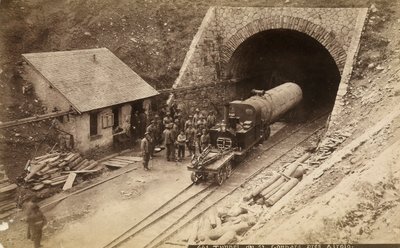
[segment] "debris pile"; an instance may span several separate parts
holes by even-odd
[[[257,219],[255,214],[249,212],[246,208],[237,205],[229,209],[221,209],[211,208],[208,213],[204,215],[194,224],[187,240],[188,244],[204,243],[211,244],[228,244],[234,242],[238,239],[238,235],[242,235],[248,231],[251,227],[255,225]]]
[[[261,185],[252,190],[250,194],[245,196],[243,199],[245,202],[249,202],[249,205],[253,205],[256,204],[261,205],[272,206],[291,190],[295,187],[302,178],[303,174],[305,173],[305,169],[302,164],[305,161],[311,156],[308,152],[302,156],[292,163],[288,164],[285,169],[282,173],[278,172],[274,173],[268,180]]]
[[[310,164],[317,166],[319,165],[325,160],[337,149],[339,145],[343,143],[351,134],[349,131],[344,131],[340,132],[336,132],[331,135],[326,137],[323,142],[319,145],[313,158]]]
[[[98,161],[85,159],[78,153],[63,153],[55,152],[40,156],[28,161],[25,167],[27,174],[24,180],[27,183],[32,186],[32,190],[38,191],[46,187],[58,186],[59,185],[64,184],[63,190],[71,188],[75,180],[76,174],[83,174],[99,172],[103,167],[97,162]]]
[[[16,200],[15,198],[16,194],[17,186],[16,184],[12,184],[8,182],[8,179],[2,179],[0,182],[0,220],[9,217],[13,212],[13,211],[16,207]]]

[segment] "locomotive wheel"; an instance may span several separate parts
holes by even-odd
[[[191,174],[191,179],[194,184],[198,184],[200,180],[199,175],[198,177],[197,173],[193,172]]]
[[[229,178],[232,173],[232,164],[229,162],[228,162],[225,168],[226,179],[227,178]]]
[[[218,185],[222,185],[225,179],[225,175],[223,174],[225,174],[221,168],[216,175],[215,173],[215,181],[216,181]]]

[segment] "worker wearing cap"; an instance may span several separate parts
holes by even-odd
[[[173,121],[173,120],[169,112],[167,112],[165,117],[163,119],[163,124],[166,128],[167,124],[174,122]]]
[[[200,118],[200,111],[197,107],[195,110],[195,114],[193,116],[193,120],[192,120],[194,124],[198,124],[197,123]]]
[[[199,124],[201,129],[206,128],[207,128],[207,123],[206,118],[202,115],[201,115],[198,121]]]
[[[155,147],[156,137],[156,132],[155,121],[153,120],[151,120],[150,124],[146,129],[146,134],[147,132],[150,136],[151,137],[150,142],[150,155],[151,157],[155,156],[153,155]]]
[[[193,126],[190,121],[190,123],[187,124],[187,128],[185,129],[185,133],[187,141],[187,145],[189,153],[190,157],[191,156],[195,154],[195,143],[196,131],[193,127]]]
[[[188,121],[187,119],[184,125],[184,130],[188,130],[187,129],[189,125],[192,126],[193,124],[193,115],[189,115]]]
[[[176,119],[178,120],[178,124],[179,130],[180,131],[184,130],[185,126],[185,121],[183,117],[181,112],[177,112],[179,113],[176,113]]]
[[[164,137],[164,140],[166,149],[166,153],[167,161],[175,160],[174,147],[175,139],[174,141],[173,135],[171,131],[172,127],[172,123],[168,123],[166,126],[166,128],[163,133]]]
[[[171,131],[172,137],[174,141],[174,144],[172,150],[173,155],[174,159],[176,157],[177,143],[176,143],[178,135],[179,135],[180,131],[179,124],[179,120],[177,119],[176,118],[172,124],[171,122],[172,126]]]
[[[151,138],[149,133],[147,132],[146,131],[145,136],[141,141],[141,151],[142,153],[144,170],[149,170],[148,165],[150,159],[151,149],[151,141],[150,143]]]

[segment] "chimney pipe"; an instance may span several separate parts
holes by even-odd
[[[229,128],[229,104],[227,103],[228,104],[224,104],[224,121],[226,125],[226,128]]]

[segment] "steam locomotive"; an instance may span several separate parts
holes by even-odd
[[[235,158],[244,156],[252,147],[268,138],[270,134],[270,125],[280,117],[299,104],[302,99],[302,89],[295,83],[288,82],[267,91],[255,90],[252,91],[255,95],[243,101],[236,100],[231,102],[225,106],[224,119],[219,123],[210,129],[210,134],[211,144],[200,154],[192,158],[191,163],[188,167],[188,170],[192,171],[191,180],[195,183],[213,177],[220,186],[232,172],[232,165]]]

